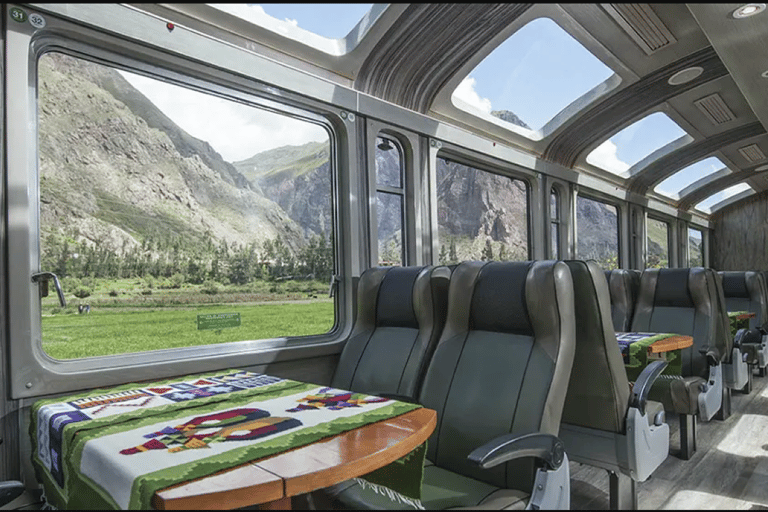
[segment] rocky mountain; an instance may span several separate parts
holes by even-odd
[[[615,207],[609,206],[594,200],[579,197],[576,204],[578,229],[577,246],[577,254],[580,259],[595,259],[606,267],[611,257],[618,254],[618,219]]]
[[[483,259],[483,251],[490,247],[494,259],[524,259],[528,258],[527,241],[527,193],[525,184],[521,181],[488,172],[480,171],[453,161],[438,159],[437,174],[438,218],[441,252],[447,254],[447,260]],[[458,258],[451,257],[452,245]]]
[[[508,110],[500,110],[498,111],[491,111],[491,115],[508,122],[527,129],[531,128],[514,113]]]
[[[330,155],[328,142],[310,142],[299,146],[284,146],[259,153],[245,160],[234,162],[234,167],[256,187],[260,188],[266,196],[272,198],[293,221],[301,227],[303,235],[307,238],[313,235],[329,236],[332,225]]]
[[[268,198],[232,165],[226,162],[207,142],[196,139],[180,128],[113,69],[57,53],[47,53],[39,62],[39,147],[42,239],[51,234],[65,235],[75,241],[86,240],[118,252],[137,246],[148,237],[246,244],[281,237],[287,246],[296,251],[304,242],[303,230],[273,201]]]

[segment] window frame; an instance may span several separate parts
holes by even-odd
[[[522,181],[526,187],[526,228],[527,260],[531,260],[534,253],[533,242],[534,238],[533,227],[534,206],[532,204],[532,198],[536,196],[534,176],[509,168],[509,163],[499,163],[495,161],[488,155],[469,156],[466,151],[456,146],[444,144],[434,139],[430,144],[431,148],[430,169],[430,181],[432,190],[430,196],[433,202],[431,227],[433,235],[432,265],[439,265],[439,251],[440,247],[439,232],[439,220],[437,214],[438,201],[437,194],[437,167],[438,159],[450,161],[482,171],[508,178]]]
[[[408,266],[410,259],[410,254],[408,240],[408,222],[410,218],[407,205],[408,193],[409,188],[407,184],[407,163],[405,149],[403,145],[397,137],[390,134],[386,130],[378,132],[373,140],[374,165],[371,171],[373,186],[373,197],[370,215],[372,220],[370,227],[371,235],[371,262],[380,265],[380,256],[378,248],[379,241],[378,234],[378,204],[377,197],[379,193],[394,195],[400,197],[402,202],[401,211],[401,256],[402,266]],[[378,175],[375,168],[375,155],[378,148],[375,141],[380,138],[386,140],[393,144],[393,149],[398,151],[400,170],[400,187],[386,185],[378,183]]]
[[[8,189],[24,188],[29,192],[6,206],[9,226],[8,243],[13,249],[8,255],[9,285],[9,311],[14,320],[9,324],[11,357],[23,370],[10,373],[10,396],[16,398],[122,383],[137,379],[136,372],[126,372],[127,368],[145,368],[139,373],[158,378],[226,367],[258,366],[281,360],[328,355],[338,352],[346,332],[351,329],[352,307],[351,303],[352,281],[347,268],[355,266],[349,239],[345,240],[343,225],[350,223],[349,212],[352,202],[340,190],[356,190],[355,185],[340,179],[342,166],[350,164],[345,154],[354,154],[357,137],[353,122],[323,104],[287,91],[280,92],[229,72],[160,50],[77,25],[48,15],[45,30],[36,30],[30,26],[18,24],[8,28],[8,52],[13,71],[8,74],[8,93],[6,103],[18,119],[26,119],[27,123],[14,123],[9,126]],[[30,275],[39,270],[39,181],[37,147],[37,71],[39,58],[48,51],[56,51],[118,69],[123,69],[317,124],[328,132],[330,146],[334,260],[334,275],[342,277],[335,286],[334,325],[329,332],[317,335],[240,341],[218,345],[208,345],[69,360],[54,360],[43,351],[41,341],[40,304],[37,285],[31,284]],[[20,129],[21,125],[34,126],[34,130]]]
[[[654,212],[646,212],[645,231],[645,247],[646,247],[644,264],[645,268],[675,268],[673,264],[673,234],[674,224],[677,219],[671,220],[658,215]],[[648,267],[648,244],[649,238],[648,231],[648,221],[651,220],[665,224],[667,227],[667,267]]]
[[[686,265],[691,268],[691,252],[690,235],[690,231],[697,231],[701,236],[700,252],[701,260],[701,266],[706,266],[704,246],[704,236],[705,230],[697,227],[694,227],[687,223],[686,228],[686,250],[687,258]]]
[[[622,268],[623,255],[622,246],[622,209],[620,204],[614,201],[605,199],[598,195],[588,191],[577,190],[575,199],[573,203],[573,212],[574,216],[573,221],[575,225],[574,231],[576,238],[576,242],[574,245],[574,257],[579,260],[581,257],[578,253],[579,226],[578,217],[578,202],[579,198],[583,198],[616,208],[617,224],[616,234],[617,248],[617,268]]]

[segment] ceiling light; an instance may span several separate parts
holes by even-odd
[[[752,16],[761,12],[766,9],[766,4],[762,3],[749,3],[751,4],[746,4],[740,7],[733,12],[733,18],[740,19]]]
[[[755,172],[759,172],[763,171],[768,170],[768,165],[764,165],[757,167],[755,170]]]
[[[673,75],[667,80],[670,85],[680,85],[688,82],[696,78],[702,74],[703,68],[697,66],[687,68],[678,72]]]
[[[768,78],[768,70],[765,71],[760,75],[764,78]]]

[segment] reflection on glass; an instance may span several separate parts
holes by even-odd
[[[461,83],[452,94],[452,101],[457,108],[496,116],[506,122],[536,132],[566,107],[613,75],[613,71],[605,65],[549,18],[539,18],[530,22],[513,34],[484,59]]]
[[[665,114],[658,112],[646,117],[625,128],[594,149],[586,158],[586,162],[614,174],[622,175],[634,165],[655,151],[685,135],[685,131],[681,128]]]
[[[440,264],[452,264],[467,260],[523,261],[529,259],[528,246],[528,207],[527,184],[523,181],[474,168],[438,157],[437,176],[439,259]]]
[[[704,266],[702,235],[701,231],[688,227],[688,267]]]
[[[378,266],[403,266],[404,259],[402,239],[403,227],[403,199],[402,195],[383,192],[377,192],[376,196],[377,200],[378,242],[378,251],[379,257]]]
[[[560,239],[558,225],[559,224],[553,223],[551,225],[551,257],[554,259],[559,259],[559,248],[560,242],[559,244]]]
[[[577,196],[577,213],[576,217],[577,227],[577,258],[584,260],[593,259],[604,269],[609,270],[618,268],[619,246],[618,211],[615,206],[607,204],[585,197]]]
[[[754,193],[754,189],[746,183],[739,183],[714,194],[696,205],[695,208],[706,213],[712,213],[714,207],[715,207],[721,202],[729,198],[746,191],[750,191],[750,193]]]
[[[402,161],[400,149],[391,139],[378,137],[376,139],[375,160],[376,184],[398,188],[402,188]]]
[[[66,359],[329,332],[334,323],[334,302],[326,296],[334,266],[331,149],[327,130],[308,122],[50,51],[38,60],[38,145],[40,180],[40,267],[61,277],[68,307],[61,309],[54,294],[41,300],[42,349],[53,358]],[[223,314],[233,321],[224,329],[205,329],[208,316]]]
[[[665,268],[669,267],[669,249],[668,245],[669,235],[669,227],[668,223],[651,218],[647,218],[647,255],[646,268]]]
[[[658,184],[654,189],[657,192],[673,199],[679,199],[679,194],[683,189],[697,181],[702,179],[726,167],[717,157],[710,157],[690,165],[679,171]]]

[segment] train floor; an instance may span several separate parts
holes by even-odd
[[[679,421],[678,415],[667,415],[671,433],[669,456],[646,482],[638,483],[638,509],[683,509],[768,510],[768,378],[754,376],[752,392],[746,395],[739,392],[731,392],[731,415],[724,421],[699,422],[697,428],[697,450],[690,460],[683,460],[677,457],[680,450]],[[609,509],[609,476],[605,470],[571,462],[571,508],[575,510]]]

